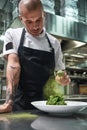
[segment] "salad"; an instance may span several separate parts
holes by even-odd
[[[46,103],[46,105],[67,105],[65,101],[64,102],[64,98],[63,95],[51,95],[48,99]]]

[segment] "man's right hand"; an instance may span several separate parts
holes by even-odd
[[[3,113],[7,113],[12,111],[12,105],[7,103],[3,103],[5,104],[0,105],[0,114]]]

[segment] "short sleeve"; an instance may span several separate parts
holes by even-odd
[[[5,34],[4,42],[3,49],[3,56],[5,56],[12,53],[16,53],[17,55],[17,44],[15,40],[16,38],[14,40],[15,35],[14,37],[14,33],[13,28],[12,30],[11,28],[7,30]]]

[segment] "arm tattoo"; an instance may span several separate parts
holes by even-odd
[[[9,103],[10,99],[12,102],[14,101],[15,93],[15,89],[11,92],[13,93],[11,95],[10,88],[7,87],[6,96],[6,103]],[[14,104],[12,103],[11,103],[12,106]],[[17,87],[13,87],[15,88]]]
[[[9,67],[12,69],[16,69],[16,67],[12,66]]]
[[[7,85],[6,96],[6,103],[10,103],[8,104],[13,105],[15,94],[18,84],[19,80],[20,68],[21,67],[14,66],[10,66],[10,72],[8,68],[8,70],[7,73],[8,71],[6,80],[7,84],[6,82]],[[16,76],[16,77],[15,78],[15,76]]]

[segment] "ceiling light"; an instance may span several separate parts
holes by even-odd
[[[69,53],[64,53],[64,56],[69,56]]]
[[[83,58],[84,58],[84,56],[75,54],[71,54],[72,57]]]
[[[83,53],[82,55],[87,56],[87,54]]]
[[[75,47],[73,48],[75,48],[85,45],[87,43],[77,41],[73,41],[74,44],[75,42]]]

